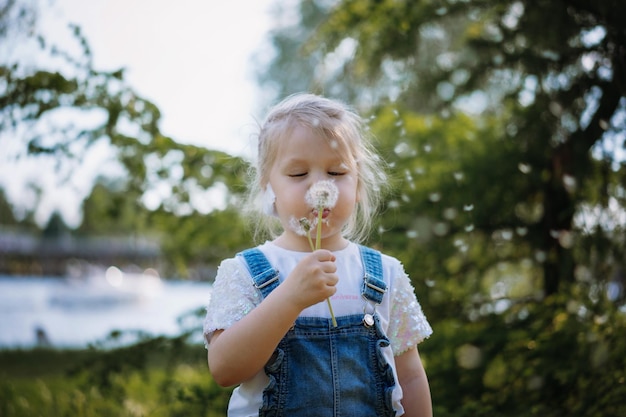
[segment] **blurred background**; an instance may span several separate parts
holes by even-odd
[[[626,416],[626,301],[626,44],[626,2],[616,1],[322,0],[204,2],[33,0],[2,0],[0,8],[0,416],[50,415],[123,416],[224,415],[230,390],[216,387],[207,369],[200,325],[217,264],[255,242],[240,212],[248,166],[254,157],[256,126],[270,106],[290,93],[309,91],[349,102],[365,117],[381,154],[390,163],[393,189],[368,243],[402,260],[435,334],[420,346],[438,416]]]

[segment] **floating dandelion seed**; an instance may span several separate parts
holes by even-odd
[[[546,261],[547,257],[547,256],[546,252],[542,251],[536,251],[534,255],[535,255],[535,260],[538,262],[542,263]]]
[[[408,157],[415,156],[418,152],[407,143],[405,142],[399,142],[394,148],[394,153],[401,157]]]
[[[520,162],[518,165],[518,170],[524,174],[529,174],[532,170],[532,166],[529,164]]]
[[[434,192],[429,195],[429,200],[434,203],[439,202],[441,199],[441,194],[438,192]]]
[[[570,175],[564,175],[563,178],[563,183],[565,188],[568,192],[573,193],[575,190],[576,192],[577,184],[576,178]]]

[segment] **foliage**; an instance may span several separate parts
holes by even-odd
[[[7,200],[4,191],[0,189],[0,223],[4,226],[11,226],[17,223],[15,216],[13,212],[12,207]]]
[[[214,210],[208,215],[194,213],[177,217],[176,221],[172,221],[171,215],[160,210],[152,213],[153,228],[161,231],[163,237],[161,246],[164,257],[172,266],[176,272],[182,276],[212,280],[215,276],[215,267],[221,260],[231,257],[236,253],[250,245],[249,234],[243,233],[247,227],[237,208],[230,207],[223,210]]]
[[[37,5],[24,1],[10,1],[0,12],[0,23],[8,27],[0,33],[40,58],[34,65],[18,53],[15,58],[9,53],[0,64],[0,146],[11,150],[1,157],[10,164],[26,159],[41,161],[42,171],[50,161],[56,170],[50,173],[60,185],[73,184],[76,169],[96,155],[109,155],[98,170],[100,177],[83,203],[83,221],[78,230],[78,234],[114,235],[129,234],[163,240],[164,261],[175,267],[163,273],[187,277],[192,263],[214,264],[226,250],[242,247],[246,234],[242,232],[242,223],[233,213],[245,190],[243,185],[248,165],[243,159],[198,146],[182,143],[162,134],[159,127],[161,113],[154,103],[139,96],[124,80],[124,70],[102,71],[94,68],[92,52],[79,27],[69,27],[79,52],[68,51],[49,43],[38,31],[36,23]],[[229,233],[219,236],[214,232],[225,225],[230,225]],[[20,23],[11,20],[16,15],[22,16]],[[216,242],[222,249],[214,250]]]
[[[437,325],[438,335],[423,345],[421,351],[426,359],[436,415],[463,416],[485,415],[496,416],[620,416],[626,409],[621,399],[626,389],[623,371],[626,346],[618,334],[624,331],[624,315],[609,306],[590,308],[572,301],[569,296],[552,296],[542,302],[522,303],[513,306],[504,314],[486,314],[479,320],[472,321],[449,318]]]
[[[417,294],[436,332],[420,349],[427,363],[437,415],[621,415],[624,411],[617,399],[624,392],[623,372],[611,373],[608,369],[623,369],[624,344],[613,339],[616,329],[624,326],[624,235],[626,168],[623,156],[626,126],[626,31],[617,16],[626,12],[624,2],[502,1],[401,1],[349,0],[326,2],[299,1],[300,21],[278,28],[272,35],[277,54],[260,82],[281,84],[280,95],[308,89],[350,101],[371,120],[370,126],[391,169],[396,192],[379,219],[379,233],[371,237],[371,243],[402,260],[413,281]],[[288,60],[296,50],[309,66],[298,70],[299,82],[292,81]],[[295,27],[300,27],[298,49],[280,42]],[[318,6],[313,26],[303,13],[313,4]],[[465,355],[481,357],[471,368],[459,358]],[[613,365],[598,366],[598,355]],[[608,373],[601,387],[593,382]]]
[[[399,119],[421,114],[439,118],[445,123],[460,110],[468,110],[478,118],[500,118],[498,135],[503,139],[489,152],[498,152],[496,146],[508,149],[504,160],[494,156],[486,167],[467,160],[458,172],[469,178],[475,172],[506,168],[500,178],[521,177],[508,168],[515,167],[525,174],[523,179],[505,190],[507,198],[517,201],[516,219],[508,216],[510,226],[496,220],[502,231],[485,229],[485,233],[509,234],[514,223],[526,222],[524,240],[535,252],[533,260],[541,269],[543,291],[547,294],[558,293],[560,285],[574,282],[578,260],[574,258],[572,239],[578,232],[575,218],[582,208],[623,201],[624,163],[618,152],[624,141],[626,105],[625,53],[626,35],[617,16],[625,4],[609,0],[594,3],[513,1],[499,2],[469,1],[431,2],[346,0],[325,3],[320,12],[325,14],[316,28],[299,37],[307,40],[300,52],[317,61],[301,74],[312,89],[322,84],[315,77],[347,87],[328,88],[326,92],[355,102],[364,111],[405,113]],[[271,71],[274,80],[289,80],[290,67],[281,64],[292,49],[278,49]],[[398,128],[380,123],[376,132],[379,137],[391,136],[405,144],[421,140],[413,136],[397,136]],[[474,210],[474,216],[505,216],[514,212],[485,205]],[[599,160],[611,174],[600,179],[605,183],[592,183]],[[503,189],[501,180],[473,190],[482,189],[492,196]],[[587,193],[597,186],[608,192],[603,203]],[[614,271],[620,268],[619,262],[606,257],[603,262]],[[402,211],[415,213],[415,207],[405,204]],[[356,95],[344,94],[345,89],[361,91]],[[287,33],[286,29],[273,35],[278,39]],[[311,2],[301,1],[301,11]],[[261,81],[272,77],[266,74]],[[451,131],[444,135],[459,134]]]
[[[142,415],[170,417],[192,415],[210,417],[224,416],[230,392],[219,387],[207,374],[204,347],[184,343],[181,338],[152,338],[128,347],[122,347],[110,350],[60,351],[39,349],[30,351],[1,351],[0,416],[17,417],[44,415],[52,417],[61,416],[138,416]]]

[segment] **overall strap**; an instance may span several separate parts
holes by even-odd
[[[380,304],[387,289],[387,286],[383,278],[382,263],[382,258],[380,252],[370,248],[360,245],[359,247],[365,272],[363,281],[362,292],[362,296],[368,300],[376,304]]]
[[[264,298],[272,292],[279,284],[279,271],[274,269],[265,256],[258,248],[252,248],[243,251],[237,254],[244,257],[250,273],[254,282],[254,286],[259,290]]]

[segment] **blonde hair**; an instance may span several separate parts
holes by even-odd
[[[344,104],[338,101],[306,93],[299,93],[288,97],[272,108],[259,129],[258,142],[258,152],[256,166],[252,167],[248,198],[248,214],[252,219],[255,226],[255,237],[276,237],[281,231],[280,224],[275,217],[263,213],[261,206],[262,195],[269,181],[269,174],[277,156],[280,143],[289,139],[291,131],[297,126],[309,128],[318,136],[327,139],[349,167],[357,170],[359,201],[353,215],[345,225],[343,231],[345,237],[356,242],[365,240],[382,201],[384,191],[388,183],[385,171],[386,166],[375,150],[367,133],[362,118]]]

